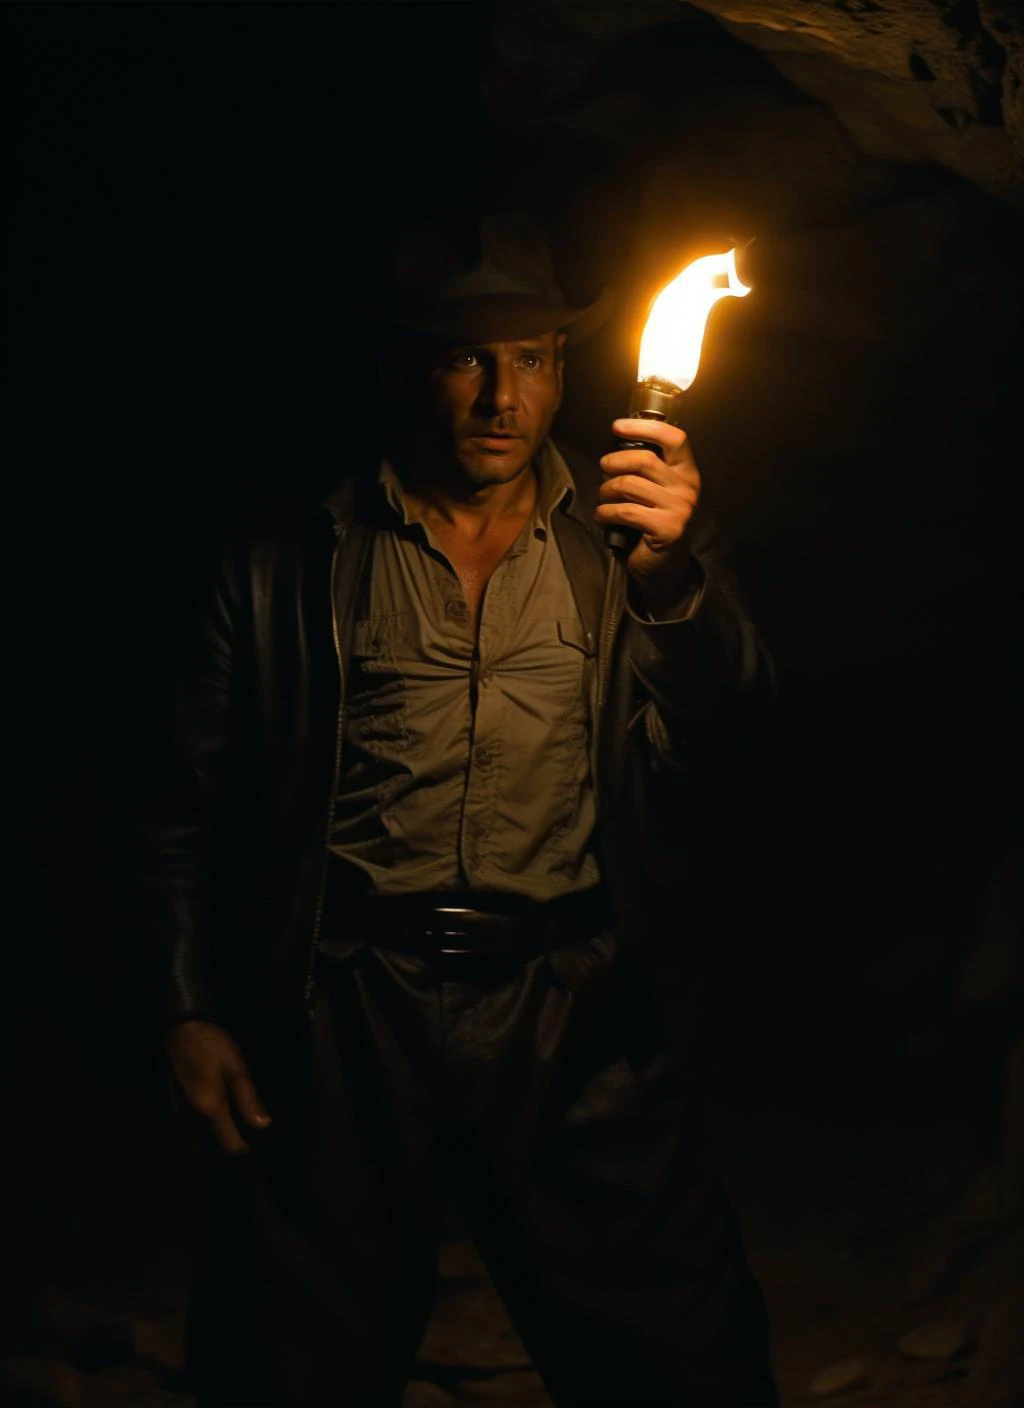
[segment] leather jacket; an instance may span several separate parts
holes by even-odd
[[[169,696],[168,742],[141,816],[135,893],[141,909],[137,917],[152,956],[157,1019],[165,1021],[193,1015],[247,1028],[283,1005],[312,1004],[315,949],[325,908],[332,912],[332,941],[343,909],[325,842],[339,775],[346,672],[356,599],[375,527],[367,477],[353,476],[322,505],[270,517],[237,533],[221,546]],[[553,516],[553,527],[576,598],[590,670],[597,671],[591,752],[597,791],[599,858],[621,944],[642,947],[666,941],[657,917],[682,899],[688,835],[699,781],[774,691],[772,665],[745,611],[709,519],[698,509],[690,529],[693,557],[704,581],[691,619],[653,623],[631,599],[626,570],[606,549],[593,516],[599,473],[572,453],[564,451],[577,491]]]

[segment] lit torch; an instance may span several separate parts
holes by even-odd
[[[720,299],[730,296],[744,297],[751,291],[736,274],[735,248],[726,253],[703,256],[690,264],[656,296],[641,339],[637,380],[630,402],[629,416],[677,424],[682,412],[683,394],[696,379],[705,329],[711,309]],[[605,529],[606,544],[616,553],[629,554],[638,539],[637,530],[616,526]],[[649,448],[661,455],[660,447],[640,440],[621,440],[615,448]]]

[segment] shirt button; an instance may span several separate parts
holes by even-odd
[[[465,602],[457,598],[452,598],[447,601],[445,607],[445,613],[446,619],[458,622],[464,622],[468,616],[468,609]]]

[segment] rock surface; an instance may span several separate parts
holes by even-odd
[[[966,1325],[959,1321],[937,1321],[925,1325],[903,1336],[899,1343],[900,1352],[911,1359],[947,1360],[965,1352],[971,1346],[972,1338]]]
[[[933,164],[952,171],[1011,204],[1024,209],[1024,16],[1014,0],[719,0],[675,4],[676,24],[692,26],[695,12],[707,14],[736,39],[761,53],[790,83],[831,110],[862,153],[888,162]],[[592,121],[603,121],[592,88],[593,72],[619,50],[624,72],[643,32],[669,32],[673,7],[658,3],[591,7],[507,5],[491,97],[511,96],[525,77],[538,100],[566,114],[589,99]],[[665,82],[684,111],[693,73],[679,64],[675,83]],[[662,79],[654,72],[644,95],[648,114]],[[689,154],[683,133],[676,150]],[[727,110],[714,120],[730,121]],[[611,101],[605,87],[604,108]]]
[[[696,0],[698,7],[715,16],[733,35],[765,53],[776,67],[799,88],[828,105],[863,149],[892,161],[934,161],[1013,203],[1024,206],[1024,133],[1021,126],[1021,76],[1024,71],[1024,23],[1003,4],[983,5],[971,0],[939,5],[917,0]]]
[[[867,1386],[870,1381],[870,1362],[859,1357],[835,1362],[817,1374],[808,1386],[811,1394],[816,1398],[824,1398]]]

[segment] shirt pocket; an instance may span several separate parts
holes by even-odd
[[[592,633],[584,627],[577,617],[555,619],[555,625],[558,648],[575,666],[571,701],[568,706],[567,721],[570,727],[570,740],[575,747],[585,747],[586,729],[593,725],[591,716],[596,669],[596,644]]]
[[[393,612],[356,620],[353,624],[351,651],[353,655],[362,659],[371,659],[382,654],[392,654],[394,645],[404,633],[406,625],[406,612]]]
[[[345,711],[346,743],[355,745],[368,753],[379,755],[398,752],[408,745],[407,710],[408,706],[406,682],[396,647],[405,625],[405,613],[393,613],[354,621],[346,690]]]

